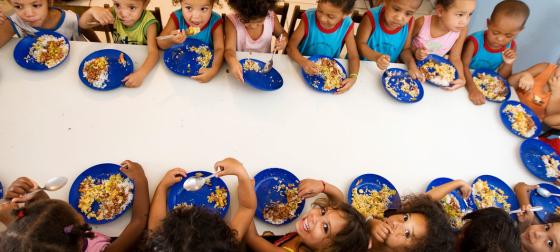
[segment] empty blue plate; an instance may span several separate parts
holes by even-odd
[[[268,73],[263,73],[259,71],[247,70],[243,67],[243,77],[245,82],[251,86],[257,89],[265,91],[273,91],[278,89],[282,87],[283,83],[283,79],[279,72],[273,67]],[[247,60],[251,60],[257,64],[259,69],[262,70],[266,64],[266,63],[256,59],[243,59],[239,61],[242,67]]]
[[[347,193],[348,202],[352,205],[353,201],[352,192],[355,187],[360,194],[370,191],[379,191],[383,189],[383,185],[387,185],[388,188],[396,191],[396,194],[388,198],[391,203],[390,203],[387,209],[397,209],[400,207],[401,203],[400,197],[398,191],[393,184],[383,177],[379,175],[373,174],[363,174],[353,180]]]
[[[530,108],[523,104],[519,102],[510,100],[503,103],[500,107],[500,116],[503,123],[506,128],[511,132],[517,136],[524,138],[535,138],[540,134],[542,127],[541,123],[536,115]],[[516,106],[520,105],[525,111],[532,119],[534,123],[535,127],[534,133],[526,136],[521,133],[513,128],[513,123],[509,119],[509,115],[512,114],[503,110],[509,105]],[[527,132],[530,133],[532,132]]]
[[[420,81],[411,79],[408,71],[402,69],[394,68],[388,68],[383,74],[381,78],[381,82],[383,87],[389,95],[398,101],[405,103],[414,103],[420,101],[424,95],[424,91]],[[407,88],[403,89],[405,82],[409,84]]]
[[[516,196],[513,190],[504,182],[498,178],[494,176],[488,175],[483,175],[476,178],[471,185],[473,190],[470,199],[474,206],[478,209],[482,209],[476,204],[476,200],[481,200],[481,197],[479,195],[475,195],[476,190],[474,185],[480,180],[487,182],[488,186],[491,190],[495,190],[499,189],[503,191],[503,195],[508,196],[505,200],[510,206],[510,210],[514,210],[519,209],[519,204],[517,200]],[[495,201],[493,204],[496,207],[500,208],[504,208],[504,204]]]
[[[230,205],[230,193],[228,188],[224,181],[220,178],[214,177],[210,179],[210,185],[206,184],[200,189],[197,191],[187,191],[182,187],[188,177],[195,176],[198,174],[203,177],[211,175],[212,173],[205,171],[194,171],[187,173],[187,177],[186,177],[168,189],[167,207],[168,211],[172,211],[177,206],[182,203],[189,205],[193,205],[206,208],[218,214],[223,218],[226,215]],[[222,189],[223,188],[227,193],[226,205],[223,208],[215,207],[215,203],[208,202],[208,197],[215,191],[217,186]]]
[[[65,61],[68,56],[70,52],[70,44],[67,38],[60,34],[56,32],[50,31],[39,31],[35,33],[36,37],[27,36],[20,40],[16,46],[13,53],[14,58],[17,64],[26,69],[36,71],[43,71],[51,69],[61,64]],[[32,48],[34,43],[43,35],[51,35],[57,38],[64,38],[65,43],[68,47],[68,50],[64,58],[51,67],[49,67],[45,64],[37,62],[34,57],[30,53],[30,48]]]
[[[302,73],[306,83],[316,90],[321,92],[328,93],[336,93],[338,89],[334,88],[333,89],[325,88],[325,78],[320,75],[321,74],[314,75],[310,75],[305,72],[302,67]],[[316,55],[308,58],[309,61],[316,62],[322,58],[326,58],[330,60],[334,60],[336,62],[337,66],[341,71],[343,73],[342,80],[346,79],[347,73],[344,67],[335,59],[330,57]]]
[[[558,179],[555,177],[547,177],[546,167],[541,157],[544,155],[550,155],[554,160],[560,161],[560,157],[554,150],[551,146],[539,140],[535,139],[527,139],[521,144],[520,151],[520,156],[525,166],[531,173],[537,177],[549,182],[554,182]]]
[[[492,102],[501,103],[508,100],[510,98],[511,94],[511,89],[509,84],[506,79],[505,79],[495,71],[484,69],[476,69],[472,74],[473,79],[478,77],[477,76],[480,74],[485,74],[497,78],[504,83],[507,92],[508,93],[502,96],[505,98],[499,99],[493,99],[489,97],[485,96],[487,100]],[[480,89],[486,90],[486,87],[477,87]]]
[[[548,198],[541,197],[534,189],[530,194],[530,201],[532,206],[542,206],[544,210],[534,212],[536,216],[540,219],[542,223],[546,223],[550,221],[550,218],[555,215],[557,216],[560,215],[556,213],[556,208],[560,206],[560,197],[552,196]],[[545,183],[542,183],[538,186],[546,189],[552,193],[556,194],[560,194],[560,190],[557,186]]]
[[[173,72],[179,75],[186,76],[190,77],[199,75],[199,70],[204,67],[209,68],[212,66],[213,56],[213,49],[207,44],[197,39],[187,38],[183,44],[175,45],[168,49],[164,53],[164,62],[167,67]],[[205,66],[198,62],[198,59],[204,59],[203,55],[196,52],[196,50],[200,49],[204,49],[209,51],[211,55],[207,65]]]
[[[455,75],[454,80],[457,80],[459,77],[457,69],[454,66],[450,61],[438,55],[433,54],[429,54],[424,60],[418,61],[417,62],[417,66],[420,70],[420,68],[431,60],[437,64],[446,64],[450,66],[454,69],[455,69]],[[446,87],[434,82],[426,76],[426,81],[430,84],[434,85],[438,87]],[[433,73],[435,72],[435,68],[431,67],[427,69],[429,73]],[[452,85],[451,83],[448,87],[449,87],[453,86]]]
[[[122,86],[124,84],[122,80],[133,72],[134,69],[132,59],[128,55],[121,51],[113,49],[104,49],[92,53],[87,56],[81,63],[78,72],[78,74],[82,82],[87,86],[95,90],[106,91],[112,90]],[[85,63],[89,61],[101,57],[106,57],[108,64],[107,79],[97,87],[90,83],[84,75],[85,75],[84,71]],[[122,59],[125,61],[121,61],[121,53],[122,55]]]

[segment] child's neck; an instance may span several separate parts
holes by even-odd
[[[451,30],[446,27],[439,16],[433,14],[430,26],[430,29],[431,37],[434,38],[440,37],[450,32]]]

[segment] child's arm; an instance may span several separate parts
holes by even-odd
[[[273,35],[277,38],[276,43],[274,49],[278,52],[283,50],[286,48],[288,40],[288,35],[284,28],[280,23],[277,16],[274,20],[274,28]]]
[[[124,173],[134,182],[135,192],[132,209],[132,216],[129,223],[117,239],[108,246],[105,251],[109,252],[114,251],[129,251],[133,249],[141,238],[145,229],[148,219],[149,207],[149,195],[147,179],[141,166],[137,163],[127,160],[120,164],[123,166],[119,169]]]
[[[321,180],[305,179],[300,182],[298,189],[298,197],[305,199],[313,197],[320,193],[326,194],[330,200],[341,202],[346,202],[344,195],[340,189],[333,185],[325,182]]]
[[[357,47],[359,55],[367,59],[367,60],[376,62],[378,68],[383,71],[389,67],[390,61],[390,56],[382,54],[373,50],[373,49],[369,47],[368,42],[370,36],[373,30],[373,25],[367,15],[369,15],[369,12],[367,12],[360,24],[357,31],[356,38]]]
[[[131,74],[127,76],[123,79],[125,86],[130,87],[139,87],[142,83],[145,78],[155,66],[159,59],[159,50],[157,46],[156,35],[157,37],[157,23],[152,23],[147,30],[147,44],[148,54],[144,62],[141,67]]]
[[[186,31],[180,31],[176,30],[178,29],[174,22],[172,17],[170,16],[166,25],[160,35],[161,36],[171,35],[171,34],[175,35],[175,36],[169,39],[161,39],[157,40],[158,47],[163,50],[165,50],[176,44],[180,44],[184,42],[185,41],[187,37],[186,35]]]
[[[526,70],[512,75],[508,80],[509,84],[513,87],[515,88],[519,88],[527,91],[531,89],[533,89],[532,88],[534,84],[534,77],[541,73],[543,71],[544,71],[548,64],[546,63],[542,63],[535,65]]]
[[[351,32],[346,35],[345,42],[347,49],[348,60],[349,72],[348,76],[342,83],[343,87],[337,90],[336,94],[341,94],[347,91],[354,85],[357,80],[358,75],[360,66],[360,60],[356,44],[355,38],[353,34],[353,24],[350,28],[352,32]]]
[[[552,93],[547,106],[546,111],[546,115],[543,121],[549,126],[556,129],[560,129],[560,77],[556,76],[552,76],[549,80],[548,84],[550,88]]]
[[[214,49],[213,62],[210,68],[201,69],[198,75],[191,78],[202,83],[205,83],[209,81],[218,74],[223,62],[224,56],[224,36],[223,25],[219,24],[213,32],[212,35]]]
[[[519,182],[521,183],[516,184],[514,188],[515,193],[521,207],[524,211],[518,214],[519,230],[522,232],[528,227],[533,224],[537,224],[538,222],[533,212],[531,211],[527,211],[531,206],[529,198],[529,192],[538,188],[538,185],[528,185],[523,182]]]
[[[236,237],[240,242],[245,235],[253,219],[257,205],[256,193],[253,188],[253,184],[246,170],[240,162],[232,158],[227,158],[215,164],[215,169],[223,168],[223,170],[218,172],[218,176],[220,177],[228,175],[235,175],[238,179],[238,193],[239,207],[231,219],[230,228],[236,231]]]
[[[477,105],[481,105],[485,103],[485,98],[475,85],[473,79],[472,75],[470,71],[470,66],[473,56],[475,50],[475,46],[471,40],[467,40],[467,41],[463,50],[462,57],[462,61],[464,70],[464,74],[466,83],[466,89],[469,95],[469,98],[473,104]]]
[[[513,67],[513,63],[514,63],[517,57],[516,50],[514,49],[506,49],[502,54],[503,59],[504,61],[500,66],[497,71],[501,76],[507,79],[511,76]]]
[[[318,68],[315,64],[303,56],[299,51],[298,47],[304,37],[305,33],[305,25],[302,21],[300,23],[290,38],[287,47],[288,56],[298,63],[303,69],[307,74],[314,75],[319,73]]]
[[[15,33],[12,28],[10,21],[7,21],[2,24],[0,24],[0,48],[4,46],[15,34]]]
[[[428,55],[428,51],[423,44],[422,47],[417,47],[419,46],[414,43],[414,40],[418,35],[424,23],[424,17],[420,17],[414,21],[414,25],[412,31],[412,41],[411,51],[415,58],[415,59],[420,61],[425,59]]]
[[[110,10],[102,7],[97,7],[95,6],[90,8],[85,12],[82,15],[79,20],[79,27],[82,29],[90,29],[102,25],[108,25],[114,23],[114,19],[113,15]]]
[[[406,64],[409,72],[410,77],[413,79],[417,79],[424,83],[425,79],[425,78],[423,74],[418,68],[416,64],[416,60],[412,54],[412,50],[410,49],[411,45],[412,38],[412,34],[409,32],[407,36],[404,48],[400,55],[401,58],[404,64]]]
[[[225,51],[224,56],[227,63],[229,67],[229,71],[235,78],[243,83],[244,82],[243,75],[243,70],[241,65],[236,56],[237,44],[237,34],[236,29],[234,25],[230,19],[226,16],[224,25],[225,27]]]
[[[286,251],[282,248],[276,246],[265,239],[258,234],[255,225],[253,221],[251,221],[251,223],[249,227],[248,226],[247,234],[245,238],[245,240],[247,244],[253,251],[258,252],[284,252]]]
[[[465,86],[466,82],[465,77],[465,72],[461,56],[464,44],[468,33],[468,29],[464,28],[461,32],[459,37],[458,37],[450,51],[449,55],[449,59],[456,69],[457,69],[459,78],[451,82],[452,87],[444,89],[451,90],[456,90]]]
[[[427,196],[434,201],[438,201],[442,199],[447,195],[453,191],[457,189],[459,189],[464,199],[468,198],[471,192],[471,188],[469,184],[462,180],[455,180],[430,189],[426,194]]]
[[[154,194],[152,200],[150,208],[150,212],[148,222],[148,230],[152,232],[157,230],[167,215],[167,192],[170,187],[175,184],[181,181],[186,175],[186,171],[181,168],[175,168],[168,171],[164,176],[158,185]]]

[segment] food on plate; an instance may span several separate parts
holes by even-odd
[[[378,191],[377,190],[369,189],[363,190],[365,189],[352,188],[352,207],[353,207],[364,216],[367,217],[371,216],[375,218],[383,218],[383,213],[387,210],[391,203],[391,198],[397,194],[396,190],[391,189],[386,185],[384,183],[382,189]]]
[[[130,179],[122,177],[120,174],[115,174],[106,179],[102,180],[93,178],[90,176],[86,177],[80,184],[78,189],[80,196],[78,206],[81,212],[91,219],[95,219],[99,221],[112,219],[119,214],[123,212],[132,201],[133,195],[132,191],[134,186]],[[98,205],[97,209],[92,208],[94,204]]]

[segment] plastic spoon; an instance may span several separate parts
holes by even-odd
[[[560,194],[556,194],[552,193],[548,190],[544,188],[540,187],[536,189],[538,194],[543,197],[546,198],[548,198],[552,196],[559,197],[560,197]]]
[[[216,176],[218,172],[222,171],[224,169],[219,169],[218,171],[211,175],[204,177],[195,177],[197,176],[190,177],[184,182],[183,187],[186,191],[197,191],[201,189],[204,185],[206,181]]]
[[[527,210],[530,211],[534,212],[538,211],[542,211],[544,208],[541,206],[534,206]],[[510,214],[515,214],[523,212],[523,210],[521,209],[516,209],[518,210],[513,210],[508,213]]]

